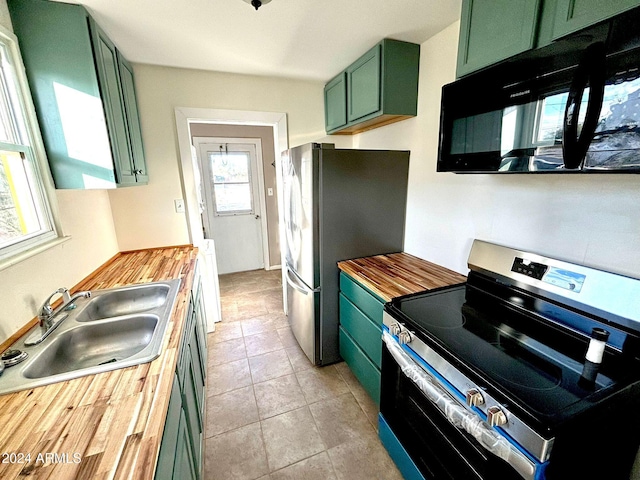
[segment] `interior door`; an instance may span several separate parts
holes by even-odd
[[[200,145],[205,203],[205,212],[209,227],[205,234],[205,238],[211,238],[215,241],[218,272],[222,274],[264,268],[264,261],[259,192],[256,148],[254,144],[226,143],[204,143]]]

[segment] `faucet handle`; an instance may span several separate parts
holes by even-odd
[[[68,289],[62,286],[52,293],[43,303],[39,310],[38,314],[38,318],[40,321],[40,325],[42,326],[44,321],[48,320],[51,316],[53,314],[53,310],[50,304],[53,297],[58,294],[62,294],[63,298],[69,295]]]

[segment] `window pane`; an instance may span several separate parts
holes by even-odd
[[[252,203],[250,187],[249,183],[244,184],[218,184],[214,185],[214,190],[217,214],[218,213],[244,211],[248,212],[252,211]]]
[[[17,144],[21,142],[18,136],[18,128],[16,124],[15,111],[13,107],[15,103],[13,100],[15,93],[10,75],[11,71],[10,65],[7,61],[7,54],[5,46],[0,46],[0,60],[1,64],[0,75],[0,141]]]
[[[23,155],[17,152],[0,151],[0,247],[12,243],[24,236],[40,232],[42,227],[38,213],[37,204],[31,192],[28,173]]]
[[[236,183],[249,182],[249,155],[241,152],[217,153],[212,152],[209,154],[212,167],[213,182],[216,184],[223,183]]]

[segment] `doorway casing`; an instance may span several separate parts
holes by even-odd
[[[202,247],[204,243],[204,237],[195,180],[191,147],[190,128],[190,123],[205,123],[256,126],[271,126],[273,130],[276,162],[276,187],[278,192],[282,192],[282,181],[280,153],[288,149],[287,113],[266,112],[183,107],[176,107],[174,111],[176,122],[176,128],[182,193],[185,203],[187,227],[191,243],[196,247]],[[278,218],[283,219],[283,202],[282,195],[278,194]],[[283,222],[279,220],[279,231],[280,239],[284,238],[284,227]],[[281,265],[284,265],[284,255],[281,250]],[[286,307],[286,297],[283,303]]]

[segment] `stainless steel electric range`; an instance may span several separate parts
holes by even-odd
[[[381,438],[407,478],[446,479],[628,479],[640,442],[640,280],[475,240],[468,261],[470,272],[466,284],[399,298],[385,305],[383,339],[381,415]]]

